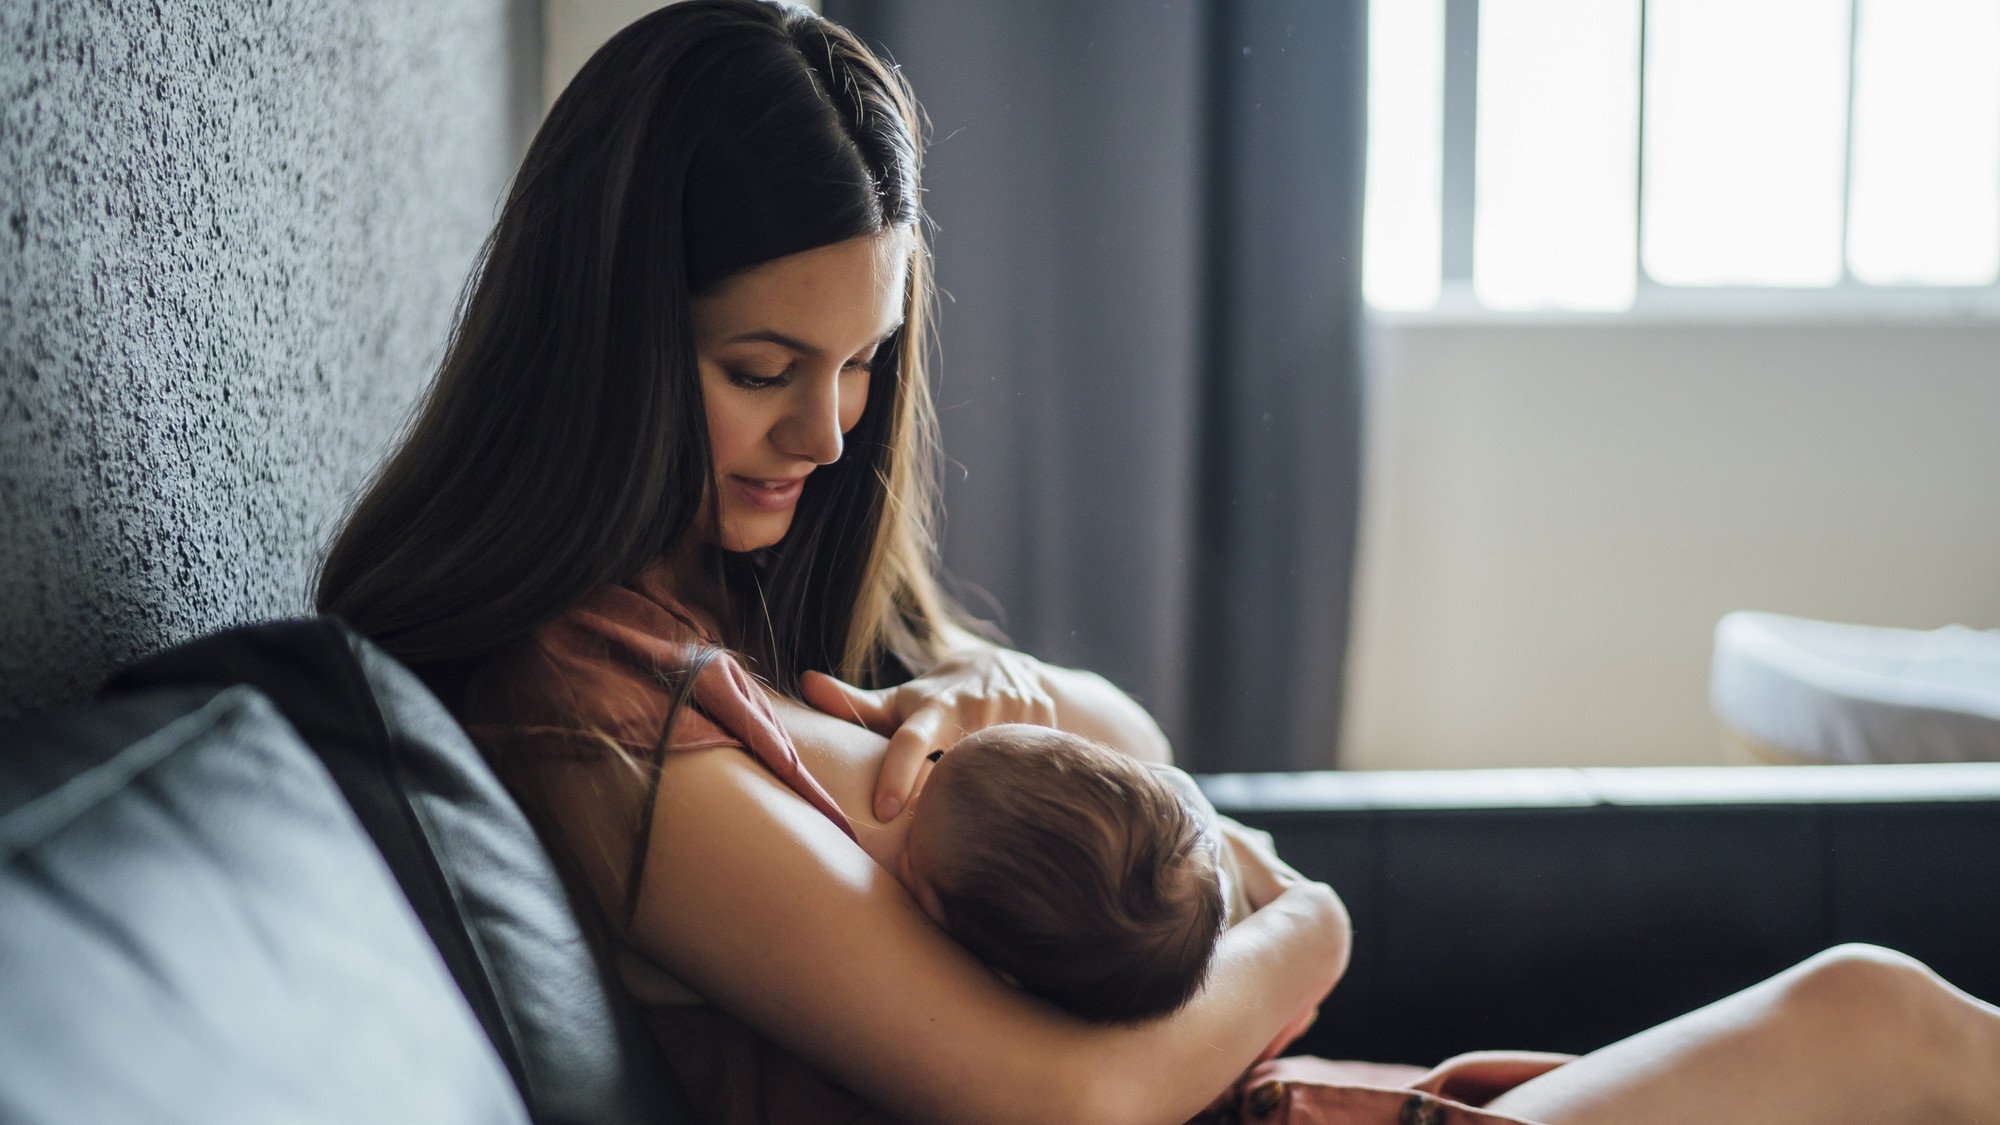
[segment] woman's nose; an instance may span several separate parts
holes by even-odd
[[[778,447],[783,453],[822,465],[830,464],[839,459],[844,447],[844,436],[840,421],[840,391],[838,378],[827,376],[804,380],[797,399],[774,435]]]

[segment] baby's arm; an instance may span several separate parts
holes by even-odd
[[[1243,920],[1252,910],[1244,884],[1240,867],[1234,852],[1225,845],[1218,844],[1219,867],[1224,883],[1223,889],[1227,913],[1227,924],[1232,926]]]

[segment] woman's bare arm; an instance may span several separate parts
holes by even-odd
[[[1151,715],[1135,701],[1097,673],[1042,664],[1045,687],[1055,701],[1055,727],[1099,741],[1145,762],[1173,764],[1171,745]]]
[[[1208,986],[1186,1009],[1158,1021],[1122,1028],[1084,1024],[1005,986],[927,921],[898,884],[837,829],[737,750],[671,754],[663,767],[630,945],[702,995],[886,1108],[919,1120],[1163,1122],[1185,1120],[1226,1087],[1294,1015],[1303,996],[1318,996],[1344,969],[1347,943],[1344,915],[1331,891],[1315,883],[1294,886],[1224,936]],[[594,780],[557,784],[553,814],[580,854],[615,859],[621,818],[607,815],[603,786],[623,787],[616,772],[593,768]],[[614,910],[622,901],[622,874],[615,863],[590,875],[599,899]]]

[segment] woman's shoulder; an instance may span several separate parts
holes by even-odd
[[[680,647],[691,644],[713,647],[721,646],[715,628],[707,619],[675,596],[664,575],[664,567],[657,563],[624,580],[601,585],[582,597],[568,609],[535,630],[532,638],[546,646],[558,647],[579,642],[597,642],[584,647],[620,653],[629,650],[647,651],[661,646]]]

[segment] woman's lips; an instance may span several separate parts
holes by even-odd
[[[778,512],[787,510],[795,505],[803,489],[805,477],[770,479],[750,478],[731,474],[728,478],[730,486],[745,503],[761,511]]]

